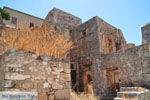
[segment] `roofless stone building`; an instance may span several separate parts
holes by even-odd
[[[54,8],[49,12],[44,21],[42,25],[49,25],[50,27],[54,27],[54,29],[63,33],[68,37],[71,37],[73,41],[75,46],[70,52],[70,59],[62,59],[43,56],[38,57],[38,56],[27,52],[19,51],[10,51],[5,54],[1,55],[0,72],[1,70],[0,83],[1,81],[0,87],[1,91],[6,91],[16,89],[20,91],[25,91],[31,92],[32,89],[38,94],[39,100],[53,100],[54,98],[57,100],[70,100],[70,91],[71,89],[77,92],[84,92],[88,94],[94,94],[101,97],[102,100],[112,100],[120,89],[120,87],[143,87],[149,89],[150,87],[150,40],[150,29],[149,25],[142,27],[143,44],[139,46],[134,46],[134,44],[127,44],[125,39],[121,30],[109,24],[102,19],[96,16],[89,20],[83,23],[81,19],[75,16],[58,9]],[[117,100],[123,100],[122,98]],[[149,100],[147,99],[141,99],[144,100]],[[40,99],[44,97],[47,98]]]

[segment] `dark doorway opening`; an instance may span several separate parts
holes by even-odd
[[[72,88],[76,93],[77,91],[77,69],[75,65],[73,64],[71,64],[71,78]]]
[[[112,95],[112,94],[116,95],[116,92],[120,90],[120,82],[119,77],[120,73],[118,68],[107,68],[106,70],[107,84],[109,93],[108,94]]]

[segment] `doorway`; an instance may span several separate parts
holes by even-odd
[[[111,94],[115,93],[120,90],[120,82],[119,77],[120,73],[118,68],[107,68],[106,71],[107,84],[109,93],[107,94]]]

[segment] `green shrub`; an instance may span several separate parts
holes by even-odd
[[[0,12],[2,17],[2,19],[9,20],[10,20],[10,13],[6,12],[5,10],[0,8]]]

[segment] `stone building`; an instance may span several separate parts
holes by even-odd
[[[112,96],[112,93],[115,93],[117,88],[118,89],[118,91],[120,86],[125,87],[144,87],[149,89],[150,87],[150,72],[149,74],[150,68],[150,43],[146,44],[145,44],[138,46],[119,51],[109,54],[98,54],[94,55],[95,59],[93,60],[92,69],[93,75],[93,79],[95,91],[98,95],[107,96],[105,97]],[[97,78],[98,77],[100,78]]]
[[[150,42],[150,24],[147,24],[141,28],[142,32],[142,42],[143,44],[146,43]]]
[[[10,51],[3,55],[1,55],[1,67],[0,73],[2,73],[0,77],[1,86],[1,90],[8,90],[15,89],[33,91],[33,90],[38,93],[39,98],[47,97],[41,100],[46,100],[54,98],[57,100],[70,99],[68,95],[71,89],[77,92],[84,92],[88,94],[93,94],[100,96],[102,100],[106,100],[107,97],[111,97],[107,100],[111,100],[116,96],[116,92],[119,91],[120,87],[123,86],[127,87],[132,86],[139,86],[150,89],[150,80],[149,76],[150,66],[150,43],[148,43],[150,39],[149,35],[150,31],[149,25],[147,25],[142,28],[143,36],[143,45],[137,46],[133,44],[127,44],[125,39],[121,30],[113,26],[106,22],[102,19],[96,16],[87,21],[83,23],[81,19],[73,15],[56,8],[54,8],[49,12],[44,21],[42,25],[48,25],[56,30],[62,32],[66,36],[70,37],[74,43],[75,47],[70,51],[70,59],[62,59],[44,56],[38,56],[28,52],[20,51]]]
[[[9,18],[11,19],[6,21],[6,20],[3,21],[6,26],[11,28],[15,28],[19,25],[17,24],[23,24],[27,26],[28,27],[32,27],[41,26],[44,20],[41,18],[36,17],[32,15],[27,14],[17,10],[11,8],[5,7],[3,7],[4,10],[8,12],[9,12],[11,17]]]
[[[142,45],[137,47],[133,44],[127,44],[125,39],[121,30],[109,24],[100,18],[96,16],[84,23],[80,23],[77,25],[72,26],[74,27],[69,27],[65,28],[69,33],[70,37],[72,38],[75,45],[75,48],[71,50],[71,59],[70,57],[71,63],[71,71],[72,89],[73,89],[78,92],[82,92],[91,93],[91,91],[93,91],[97,95],[101,96],[101,98],[110,97],[115,97],[116,95],[116,91],[120,89],[118,88],[121,86],[140,86],[144,87],[149,88],[150,84],[148,84],[150,81],[148,76],[149,76],[148,72],[149,68],[149,49],[150,45],[148,44]],[[55,18],[54,17],[55,13],[58,12],[62,12],[61,10],[57,9],[57,11],[54,10],[49,13],[47,17],[49,21],[55,19],[55,20],[55,24],[59,24],[60,25],[56,27],[61,31],[65,30],[59,27],[63,27],[70,26],[70,24],[66,23],[66,19],[72,17],[72,15],[71,14],[67,14],[65,20],[64,16],[59,19],[59,15]],[[93,86],[93,90],[92,90],[88,87],[91,83]],[[60,19],[61,19],[61,22],[59,22]],[[75,21],[78,22],[78,20]],[[147,39],[149,39],[148,36]]]
[[[110,53],[124,48],[126,44],[126,42],[121,31],[107,23],[103,20],[98,17],[95,17],[80,25],[74,29],[71,35],[74,39],[74,43],[76,44],[76,49],[71,52],[72,57],[71,60],[73,64],[74,62],[73,66],[75,66],[79,67],[79,88],[82,92],[84,90],[85,86],[83,85],[84,83],[87,84],[86,79],[84,82],[83,77],[89,77],[86,74],[88,72],[92,69],[91,67],[92,63],[93,55],[100,53]],[[85,73],[85,76],[84,74]]]
[[[55,30],[60,31],[62,33],[64,33],[64,35],[70,37],[70,32],[76,27],[82,23],[82,20],[79,18],[73,15],[68,13],[56,8],[53,8],[48,14],[45,19],[43,25],[50,25],[50,26],[55,28]]]

